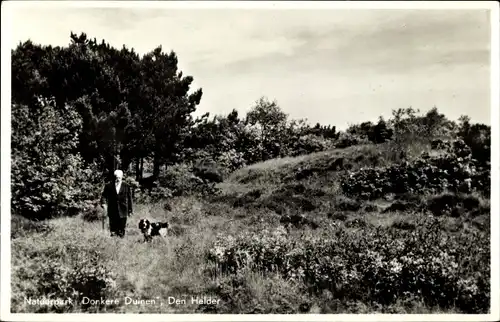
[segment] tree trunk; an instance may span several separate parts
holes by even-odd
[[[159,176],[160,172],[160,161],[158,156],[157,158],[156,154],[154,158],[153,176],[156,180]]]
[[[130,165],[132,162],[133,161],[128,158],[122,158],[123,161],[121,163],[121,169],[125,172],[129,172],[130,168]]]
[[[137,158],[135,164],[135,169],[136,181],[137,181],[141,180],[142,176],[142,173],[140,171],[141,167],[140,169],[140,158]]]
[[[106,174],[107,180],[113,181],[113,176],[115,169],[115,159],[113,153],[111,153],[107,155],[106,160],[106,170],[108,170],[108,173]]]
[[[155,180],[159,177],[160,171],[160,164],[161,160],[160,155],[160,147],[159,143],[156,143],[155,147],[153,163],[153,177]],[[157,142],[159,142],[159,139],[157,139]]]

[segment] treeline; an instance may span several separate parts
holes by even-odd
[[[28,41],[19,44],[12,54],[12,210],[30,217],[40,218],[76,213],[87,207],[96,198],[104,178],[109,178],[117,167],[135,175],[135,181],[143,183],[143,173],[151,163],[151,182],[160,178],[161,169],[181,164],[203,179],[203,183],[216,180],[202,167],[217,168],[216,172],[228,173],[249,164],[274,158],[312,153],[335,147],[346,147],[351,145],[392,141],[399,143],[433,137],[458,135],[460,129],[475,134],[469,137],[489,136],[489,127],[473,125],[464,117],[459,124],[448,120],[434,108],[424,115],[419,115],[412,109],[401,109],[393,112],[393,117],[386,121],[381,117],[377,123],[367,122],[351,126],[344,132],[337,131],[335,126],[318,124],[311,126],[304,121],[289,119],[276,102],[261,97],[246,115],[240,116],[235,109],[227,115],[204,115],[195,119],[192,115],[202,99],[202,89],[191,90],[193,77],[184,75],[178,68],[178,60],[175,52],[165,53],[160,46],[143,55],[136,53],[133,48],[116,48],[105,42],[71,33],[69,46],[63,47],[44,46]]]
[[[107,170],[110,174],[118,164],[123,168],[127,168],[133,162],[138,169],[142,158],[154,156],[156,175],[165,160],[172,160],[179,151],[178,138],[181,130],[192,123],[191,113],[194,112],[202,97],[202,89],[189,93],[193,77],[184,75],[178,68],[178,60],[175,52],[163,53],[161,46],[142,56],[125,46],[121,49],[114,48],[104,41],[99,43],[94,39],[90,39],[83,33],[79,36],[72,33],[70,46],[64,47],[41,46],[28,41],[19,45],[12,53],[12,101],[14,105],[37,106],[39,97],[52,100],[54,109],[63,114],[69,109],[77,111],[82,122],[77,150],[87,164],[96,163],[101,170]]]

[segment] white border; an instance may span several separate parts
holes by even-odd
[[[127,321],[142,319],[150,321],[197,321],[201,320],[212,321],[267,321],[272,320],[281,321],[326,321],[330,320],[341,321],[494,321],[500,320],[499,297],[500,284],[499,267],[500,240],[498,232],[499,226],[500,203],[499,176],[500,167],[499,158],[500,139],[499,124],[500,120],[499,99],[499,6],[496,1],[424,1],[420,2],[388,1],[358,2],[352,1],[326,2],[299,1],[295,2],[241,1],[174,1],[133,1],[11,1],[2,3],[1,22],[2,48],[1,143],[1,247],[1,283],[0,320],[15,321],[83,321],[90,319],[98,321],[104,321],[116,318]],[[52,7],[56,8],[67,7],[80,8],[84,7],[113,8],[130,8],[213,9],[373,9],[491,9],[491,95],[492,161],[491,236],[491,313],[482,315],[463,315],[453,314],[431,315],[372,314],[366,315],[345,314],[337,315],[330,314],[292,315],[249,315],[229,314],[225,315],[177,314],[10,314],[10,307],[10,129],[10,89],[11,85],[10,68],[10,9],[22,7]]]
[[[24,8],[34,8],[39,7],[48,8],[52,7],[57,8],[65,7],[84,8],[148,8],[191,9],[274,9],[280,10],[287,9],[400,9],[455,9],[459,10],[464,9],[495,9],[495,1],[89,1],[74,1],[70,0],[62,1],[24,1],[9,1],[9,7]]]

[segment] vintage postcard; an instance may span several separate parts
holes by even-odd
[[[83,321],[87,320],[208,321],[498,321],[499,317],[499,6],[497,2],[211,1],[10,1],[2,3],[1,319],[8,321]]]

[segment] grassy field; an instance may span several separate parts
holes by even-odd
[[[230,270],[207,259],[208,254],[214,251],[217,241],[232,235],[235,241],[224,249],[236,249],[252,238],[264,234],[271,244],[278,240],[287,247],[288,251],[300,248],[300,243],[323,246],[322,241],[341,236],[347,241],[336,246],[357,254],[370,244],[369,239],[365,244],[357,243],[365,236],[395,236],[403,241],[410,239],[431,216],[421,207],[394,207],[395,197],[364,202],[350,199],[342,195],[338,179],[349,169],[384,166],[399,161],[398,156],[382,146],[361,146],[298,157],[272,160],[239,170],[219,185],[221,194],[212,198],[180,197],[154,204],[137,204],[129,221],[124,239],[111,238],[101,221],[89,222],[80,217],[55,219],[36,224],[17,216],[12,217],[12,312],[69,312],[188,313],[461,313],[465,305],[432,303],[425,296],[399,295],[391,302],[369,301],[363,295],[357,296],[346,286],[320,287],[306,278],[291,278],[283,269],[265,270],[263,262]],[[468,251],[473,258],[456,255],[460,274],[474,271],[475,262],[483,262],[490,249],[478,250],[489,245],[489,201],[478,195],[470,195],[476,200],[479,213],[455,217],[445,216],[438,218],[439,238],[450,239]],[[156,239],[150,244],[143,243],[136,223],[143,217],[169,221],[173,227],[167,239]],[[29,305],[24,299],[29,298],[74,298],[74,305],[55,307]],[[90,298],[120,299],[120,303],[112,305],[88,305],[80,303],[84,295]],[[425,206],[429,200],[440,196],[406,196],[407,205]],[[217,305],[191,304],[191,297],[220,299]],[[137,300],[154,300],[155,303],[124,304],[126,298]],[[169,304],[169,298],[186,299],[186,304]],[[300,220],[287,226],[283,218],[292,218],[299,215]],[[456,251],[443,243],[443,250],[451,254]],[[273,237],[273,231],[282,231],[284,236]],[[168,211],[164,206],[167,201],[171,207]],[[336,167],[340,162],[350,166]],[[471,293],[480,299],[479,291]],[[424,146],[414,154],[425,151]],[[357,253],[354,247],[361,247]]]

